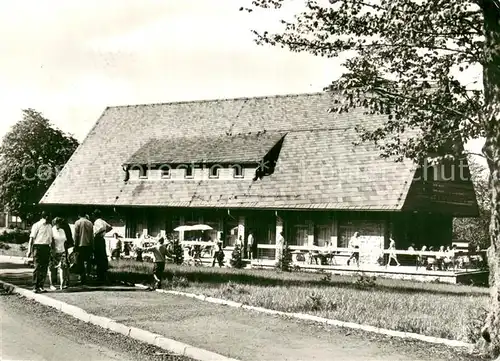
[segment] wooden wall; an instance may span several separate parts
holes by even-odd
[[[451,245],[452,239],[452,216],[443,214],[416,212],[418,213],[408,212],[396,213],[391,216],[391,230],[392,236],[395,240],[398,249],[406,249],[413,244],[419,249],[424,245],[428,247],[432,246],[437,250],[442,245],[444,246]]]
[[[458,217],[474,217],[478,216],[478,208],[473,184],[471,180],[465,178],[469,175],[468,170],[465,172],[460,172],[458,166],[449,164],[436,168],[422,168],[418,169],[413,180],[403,207],[403,211],[416,211],[449,214]],[[453,171],[454,167],[459,170]]]

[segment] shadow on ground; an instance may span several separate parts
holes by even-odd
[[[105,291],[120,292],[118,291],[128,292],[143,292],[145,291],[129,286],[124,286],[121,282],[117,283],[116,282],[109,285],[99,285],[90,283],[84,286],[78,285],[74,282],[75,286],[70,287],[62,291],[53,291],[56,292],[72,293],[83,292]],[[0,280],[7,282],[13,285],[21,288],[30,289],[32,288],[32,272],[19,273],[15,273],[3,272],[0,275]]]
[[[293,279],[284,279],[259,276],[256,271],[255,274],[227,272],[229,273],[204,272],[196,269],[192,271],[182,269],[178,270],[167,269],[165,272],[165,277],[170,280],[174,277],[185,277],[189,282],[216,286],[230,282],[245,285],[252,285],[266,287],[291,287],[295,286],[306,287],[330,287],[356,289],[366,289],[363,285],[358,282],[356,277],[352,277],[352,280],[340,280],[333,278],[329,280],[325,278],[325,275],[318,274],[316,279],[301,280]],[[443,284],[430,287],[423,284],[393,285],[385,285],[376,281],[373,289],[379,292],[399,293],[408,294],[418,294],[427,293],[447,295],[461,295],[466,294],[469,296],[484,297],[487,291],[472,290],[469,288],[460,289],[460,286]],[[151,281],[151,274],[141,272],[125,271],[117,269],[111,269],[110,278],[117,282],[123,282],[132,285],[135,283],[143,283]],[[453,291],[451,287],[457,287]]]
[[[26,269],[30,267],[24,264],[14,263],[10,263],[0,262],[0,270],[9,269]]]

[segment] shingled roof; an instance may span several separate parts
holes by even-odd
[[[173,138],[153,139],[140,148],[124,165],[155,164],[162,164],[167,163],[171,164],[194,163],[238,163],[242,164],[249,163],[258,163],[285,134],[278,132],[275,133],[259,132],[246,134],[214,136],[198,136],[178,138]]]
[[[367,144],[352,146],[360,137],[353,128],[357,125],[377,124],[386,119],[380,116],[366,115],[362,109],[340,114],[329,111],[333,103],[333,93],[323,92],[311,94],[127,106],[108,107],[41,200],[45,204],[78,204],[82,205],[204,207],[302,209],[400,210],[403,205],[415,171],[414,163],[408,161],[398,162],[381,158],[377,149]],[[156,138],[172,144],[193,143],[201,135],[207,138],[227,140],[228,144],[241,144],[246,139],[257,138],[257,133],[266,134],[256,148],[247,152],[234,153],[234,147],[223,145],[212,153],[212,160],[258,157],[278,139],[285,136],[274,173],[256,181],[250,179],[212,180],[138,180],[124,182],[123,164],[140,158],[144,151],[157,145]],[[190,153],[171,151],[161,155],[162,159],[209,158],[210,150],[204,149]]]

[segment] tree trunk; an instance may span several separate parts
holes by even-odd
[[[483,151],[487,159],[490,175],[490,180],[489,184],[491,201],[491,211],[490,234],[491,245],[488,251],[488,259],[490,274],[489,278],[490,288],[490,309],[482,331],[486,351],[494,357],[500,356],[500,12],[493,0],[484,0],[483,5],[485,45],[483,71],[483,78],[485,102],[485,109],[482,115],[482,121],[484,126],[486,139]]]

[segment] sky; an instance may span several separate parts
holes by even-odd
[[[303,1],[297,0],[279,12],[269,11],[239,12],[240,6],[249,4],[250,0],[61,0],[0,0],[0,33],[4,34],[0,43],[0,107],[3,111],[0,126],[0,138],[21,118],[21,109],[35,108],[59,128],[82,141],[107,106],[191,100],[317,92],[342,74],[341,59],[322,58],[303,53],[292,53],[285,49],[261,46],[254,44],[252,30],[279,30],[279,18],[289,17],[299,9]],[[473,150],[480,151],[480,141],[471,145]]]

